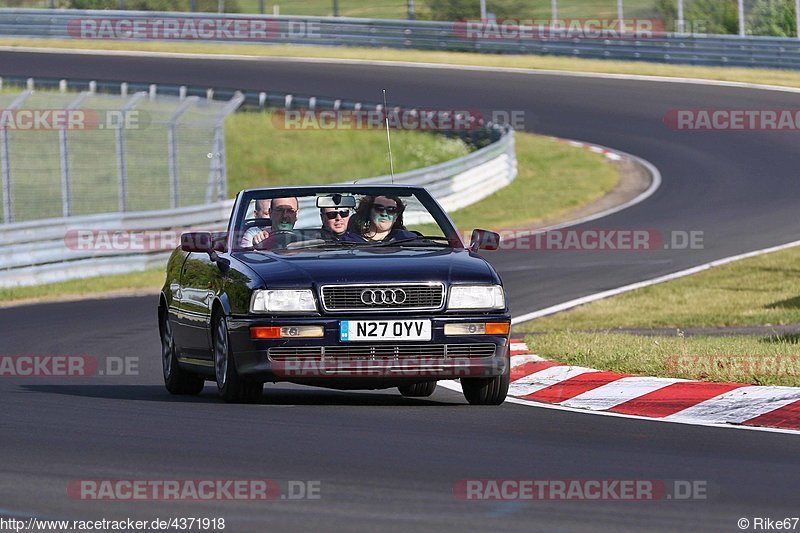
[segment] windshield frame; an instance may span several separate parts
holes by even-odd
[[[332,184],[332,185],[283,187],[248,189],[239,192],[235,200],[232,215],[229,221],[228,230],[227,249],[233,252],[242,251],[252,251],[252,249],[242,247],[236,238],[237,228],[243,227],[247,215],[247,211],[253,200],[257,199],[310,196],[314,195],[340,193],[376,196],[385,195],[392,195],[402,197],[415,197],[433,218],[451,244],[454,249],[465,249],[466,247],[457,229],[446,212],[424,187],[396,185],[387,184],[383,185]]]

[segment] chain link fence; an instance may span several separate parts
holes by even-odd
[[[158,210],[210,203],[225,199],[227,192],[224,129],[224,118],[241,104],[243,97],[236,95],[227,103],[194,96],[166,96],[142,91],[130,93],[123,88],[122,95],[97,94],[93,87],[81,92],[35,89],[32,85],[25,89],[7,87],[0,92],[0,178],[2,182],[0,220],[5,224],[35,220],[117,212]]]

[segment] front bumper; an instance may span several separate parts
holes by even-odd
[[[509,335],[470,335],[448,336],[444,335],[444,325],[450,323],[489,322],[510,322],[510,316],[505,314],[477,315],[451,317],[437,316],[397,316],[351,315],[339,317],[318,317],[246,318],[229,320],[230,341],[237,370],[242,377],[267,381],[287,381],[345,388],[379,388],[428,380],[497,377],[509,370]],[[341,320],[405,319],[431,319],[431,341],[396,341],[342,342],[339,338],[339,325]],[[324,335],[319,338],[254,340],[250,338],[250,327],[255,326],[285,326],[289,325],[309,325],[324,326]]]

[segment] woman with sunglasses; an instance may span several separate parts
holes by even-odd
[[[403,222],[403,214],[405,206],[399,197],[391,196],[379,196],[375,197],[365,196],[360,201],[356,213],[351,217],[350,230],[368,242],[382,242],[415,237],[415,234],[405,229]]]

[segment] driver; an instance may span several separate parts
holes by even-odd
[[[271,222],[271,233],[282,231],[291,231],[296,223],[299,212],[299,205],[297,197],[288,197],[286,198],[275,198],[271,200],[268,211]],[[253,246],[267,239],[271,235],[270,231],[256,227],[251,238],[249,243],[244,241],[250,231],[246,232],[242,240],[242,246]],[[262,218],[258,216],[258,211],[256,211],[257,218]],[[261,200],[268,202],[270,200]]]
[[[297,197],[289,197],[287,198],[276,198],[272,200],[269,211],[272,222],[272,231],[289,231],[293,230],[295,224],[300,210]]]

